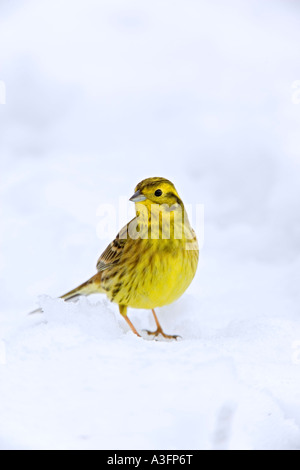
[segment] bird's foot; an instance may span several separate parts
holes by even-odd
[[[146,330],[142,330],[147,333],[148,336],[152,336],[156,341],[160,334],[163,338],[164,338],[168,340],[177,340],[178,338],[181,339],[181,336],[177,335],[169,335],[164,333],[162,329],[163,328],[158,328],[154,331]]]

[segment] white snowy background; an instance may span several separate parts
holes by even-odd
[[[133,0],[0,0],[0,78],[6,85],[6,105],[0,105],[1,200],[0,427],[0,449],[300,449],[300,215],[300,95],[294,82],[300,79],[300,3],[287,0],[184,0],[155,0],[144,2]],[[137,182],[148,176],[165,176],[174,182],[185,203],[205,206],[204,241],[198,272],[192,285],[179,301],[157,311],[165,331],[182,335],[182,341],[167,343],[136,338],[119,315],[117,306],[98,296],[67,305],[56,298],[95,274],[96,260],[111,239],[99,239],[99,206],[113,203],[118,210],[120,197],[129,199]],[[130,317],[139,330],[155,326],[149,311],[129,310]],[[39,304],[44,308],[44,315],[26,316]]]

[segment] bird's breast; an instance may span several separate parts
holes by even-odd
[[[136,252],[135,257],[132,264],[133,268],[124,281],[124,286],[120,288],[118,294],[112,300],[117,303],[126,305],[135,308],[149,309],[169,304],[179,298],[187,288],[191,282],[196,272],[198,260],[198,249],[197,245],[191,245],[182,240],[140,240],[139,248]]]

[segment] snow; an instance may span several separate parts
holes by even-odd
[[[299,5],[289,1],[193,1],[137,2],[133,0],[40,1],[1,2],[0,8],[0,78],[6,89],[6,105],[0,105],[1,200],[0,313],[0,449],[300,449],[300,313],[299,309],[300,227],[299,210],[300,188],[300,106],[295,99],[299,77]],[[133,208],[126,203],[140,179],[160,175],[173,181],[186,204],[204,204],[204,227],[196,227],[205,236],[198,271],[190,288],[176,303],[156,310],[165,332],[183,337],[176,342],[150,341],[142,330],[155,328],[151,312],[129,309],[129,316],[144,338],[136,338],[118,313],[118,308],[101,295],[81,299],[76,303],[65,303],[56,298],[95,274],[95,262],[111,238],[111,233],[100,233],[104,205],[115,207],[114,231],[130,218]],[[26,316],[38,304],[45,310],[43,315]]]

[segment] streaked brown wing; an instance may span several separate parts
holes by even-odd
[[[102,254],[99,258],[96,266],[98,271],[99,272],[103,271],[112,266],[118,264],[122,255],[127,239],[128,234],[127,230],[128,226],[132,221],[127,224],[127,225],[123,227],[117,235],[115,239],[110,243]]]

